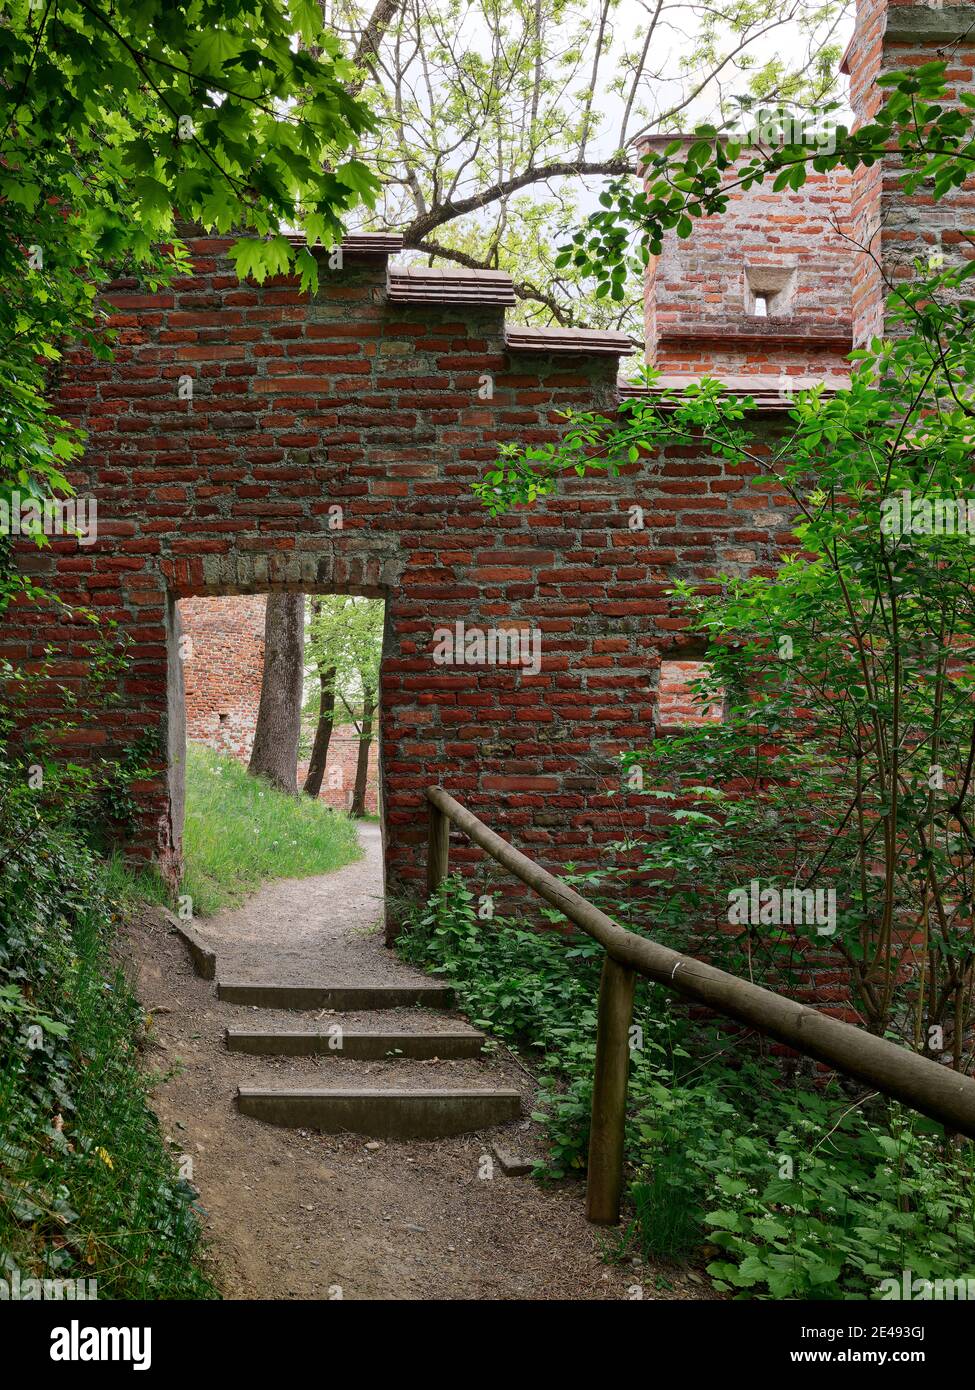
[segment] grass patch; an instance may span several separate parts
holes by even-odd
[[[306,877],[328,873],[362,856],[354,823],[346,815],[306,796],[291,797],[252,777],[238,761],[198,745],[187,745],[184,845],[185,866],[181,892],[192,897],[194,915],[208,916],[241,903],[266,880]]]
[[[131,909],[147,903],[169,907],[173,905],[173,890],[154,866],[136,867],[126,861],[122,854],[117,851],[104,860],[101,877],[107,897],[124,909]]]

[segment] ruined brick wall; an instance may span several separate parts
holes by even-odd
[[[884,291],[879,257],[873,255],[880,234],[881,194],[884,174],[883,165],[879,162],[869,168],[859,167],[851,174],[851,257],[852,279],[851,310],[854,342],[859,346],[882,332]],[[883,54],[887,7],[886,0],[858,0],[855,29],[840,69],[849,76],[850,105],[857,125],[867,124],[875,115],[882,101],[882,89],[875,85],[884,67]]]
[[[761,377],[843,381],[849,374],[845,359],[851,348],[850,180],[846,170],[812,175],[803,189],[774,192],[768,184],[732,191],[725,213],[700,220],[687,240],[667,236],[660,256],[652,259],[648,275],[646,300],[647,360],[668,377],[697,378],[705,374],[734,378]],[[657,137],[647,142],[650,147],[669,143],[673,137]]]
[[[348,726],[340,726],[333,730],[329,745],[325,774],[319,799],[338,810],[349,811],[354,790],[359,741],[354,729]],[[379,771],[377,742],[374,738],[370,746],[365,797],[365,811],[371,816],[379,813]],[[307,759],[298,764],[299,787],[308,771]]]
[[[769,184],[733,190],[725,214],[700,220],[689,240],[667,237],[661,256],[650,261],[645,309],[648,360],[675,381],[708,373],[739,380],[779,374],[839,382],[848,374],[845,355],[884,330],[884,303],[892,288],[913,274],[914,261],[942,255],[946,263],[973,254],[964,232],[975,225],[975,176],[949,198],[936,203],[926,188],[907,198],[899,184],[901,166],[894,151],[871,167],[810,174],[802,190],[773,192]],[[883,74],[937,60],[946,61],[950,100],[975,87],[975,6],[906,0],[859,0],[855,30],[841,66],[850,82],[850,101],[858,126],[873,120],[885,96],[876,80]],[[767,319],[754,315],[756,295],[771,291]],[[646,141],[650,149],[672,142],[670,134]]]
[[[183,599],[179,605],[184,651],[183,665],[187,738],[247,762],[252,748],[263,673],[266,596],[257,595]]]
[[[975,175],[946,199],[935,202],[926,186],[907,198],[898,185],[899,161],[893,156],[885,159],[880,214],[880,253],[885,281],[893,286],[914,274],[914,261],[927,262],[931,256],[942,257],[946,266],[975,255],[968,232],[975,226]],[[975,5],[941,6],[891,1],[888,11],[883,50],[883,71],[908,70],[935,59],[947,61],[948,103],[956,101],[961,92],[975,92]]]
[[[504,441],[539,442],[557,436],[567,407],[614,409],[620,340],[613,335],[520,330],[504,324],[511,283],[502,275],[386,270],[395,238],[353,238],[341,269],[327,270],[314,296],[290,280],[239,284],[219,237],[192,241],[195,273],[155,296],[126,284],[111,293],[120,348],[111,364],[77,354],[67,361],[57,406],[89,429],[89,445],[72,481],[98,504],[98,540],[86,549],[63,537],[44,550],[23,549],[23,566],[66,599],[117,621],[130,639],[131,663],[112,707],[94,709],[64,740],[73,755],[117,753],[148,732],[157,740],[151,775],[135,788],[143,811],[132,851],[177,864],[181,829],[180,761],[185,720],[177,602],[194,597],[290,591],[358,593],[387,599],[379,754],[389,888],[419,891],[425,852],[424,787],[439,781],[500,831],[556,872],[566,860],[590,864],[621,832],[649,824],[645,799],[606,796],[617,785],[616,752],[652,738],[661,660],[691,659],[679,644],[683,618],[667,594],[678,577],[716,586],[728,575],[773,569],[790,532],[787,499],[758,487],[751,468],[733,468],[694,447],[670,450],[615,477],[570,478],[537,507],[492,520],[470,491]],[[39,663],[50,644],[65,685],[80,687],[85,623],[64,610],[20,607],[9,616],[0,651],[14,663]],[[476,629],[522,628],[542,641],[539,666],[437,664],[435,634],[459,622]],[[750,339],[740,364],[763,407],[759,428],[776,430],[785,405],[774,389],[784,359],[790,371],[805,364],[783,340],[767,353]],[[923,202],[911,202],[898,224],[895,199],[885,192],[898,236],[924,237]],[[938,210],[939,238],[970,219],[970,208]],[[460,843],[451,852],[464,864],[477,854]],[[699,358],[673,358],[686,376]],[[642,508],[644,526],[630,527],[633,506]]]
[[[854,283],[854,329],[858,345],[884,328],[884,301],[892,288],[913,274],[915,261],[927,262],[932,256],[943,257],[945,266],[974,254],[965,232],[975,226],[975,176],[945,199],[935,202],[926,186],[906,197],[899,183],[902,165],[893,151],[880,163],[855,175],[854,235],[862,250],[857,254]],[[945,61],[949,86],[948,101],[956,100],[961,91],[975,92],[975,4],[955,5],[901,0],[859,0],[855,33],[842,63],[850,78],[851,101],[859,125],[867,122],[876,114],[883,92],[873,84],[883,72],[908,71],[926,62]]]
[[[132,850],[175,864],[180,854],[179,765],[183,734],[177,602],[183,598],[289,590],[360,593],[387,599],[379,752],[388,881],[392,889],[421,883],[426,834],[423,788],[440,781],[480,815],[556,870],[568,859],[591,862],[620,832],[615,753],[652,735],[658,663],[683,623],[666,594],[678,574],[703,581],[773,563],[789,525],[785,501],[754,490],[752,477],[688,448],[651,461],[620,478],[573,479],[539,507],[493,520],[469,490],[503,441],[551,439],[561,428],[560,411],[574,406],[614,408],[620,340],[610,335],[538,335],[504,327],[508,279],[387,273],[385,256],[352,250],[312,297],[286,278],[260,286],[237,283],[219,238],[193,242],[195,273],[154,297],[126,285],[113,292],[120,343],[113,363],[76,357],[68,365],[59,405],[87,425],[91,438],[74,482],[98,501],[99,540],[83,551],[70,539],[24,554],[24,564],[71,601],[90,604],[122,625],[134,642],[118,705],[94,711],[74,746],[112,754],[149,729],[160,737],[154,774],[137,788],[144,814]],[[523,628],[541,639],[540,667],[444,665],[435,660],[435,632],[458,622],[483,629]],[[74,637],[68,616],[31,612],[30,625],[8,634],[4,652],[17,661],[38,660],[48,642],[70,663]],[[644,826],[647,806],[637,797],[621,811],[625,824]],[[645,509],[644,529],[629,527],[632,505]],[[191,400],[179,394],[181,376],[194,382]]]

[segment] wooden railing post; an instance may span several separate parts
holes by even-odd
[[[633,1011],[635,971],[616,962],[607,952],[604,958],[600,985],[588,1169],[586,1212],[588,1221],[599,1224],[614,1225],[619,1222],[623,1177],[625,1114],[630,1056],[629,1035]]]
[[[450,822],[446,814],[432,803],[428,801],[428,841],[427,864],[427,886],[428,896],[434,894],[449,870],[449,844]]]

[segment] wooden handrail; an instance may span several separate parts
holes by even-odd
[[[428,889],[432,894],[448,871],[448,839],[450,823],[604,947],[607,954],[600,989],[586,1215],[593,1221],[611,1225],[618,1221],[622,1176],[622,1141],[629,1056],[626,1040],[632,1011],[633,973],[643,975],[723,1016],[739,1021],[807,1056],[831,1066],[970,1138],[975,1137],[975,1080],[898,1045],[623,928],[564,882],[510,845],[440,787],[430,787],[426,793],[430,814]]]

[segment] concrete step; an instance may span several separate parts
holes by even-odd
[[[232,1003],[278,1009],[327,1009],[341,1011],[374,1010],[416,1006],[438,1009],[451,1008],[453,1001],[453,992],[449,987],[423,983],[404,985],[329,985],[317,986],[221,981],[217,985],[217,998]]]
[[[236,1095],[239,1112],[275,1125],[313,1129],[328,1133],[348,1132],[376,1138],[436,1138],[489,1128],[518,1118],[521,1112],[521,1096],[516,1090],[301,1089],[273,1090],[240,1087]]]
[[[228,1051],[258,1055],[301,1056],[323,1056],[341,1059],[383,1060],[392,1057],[415,1059],[449,1059],[478,1057],[482,1054],[485,1036],[477,1031],[453,1031],[418,1033],[385,1030],[373,1032],[343,1028],[340,1035],[310,1030],[260,1032],[228,1027],[224,1036]]]

